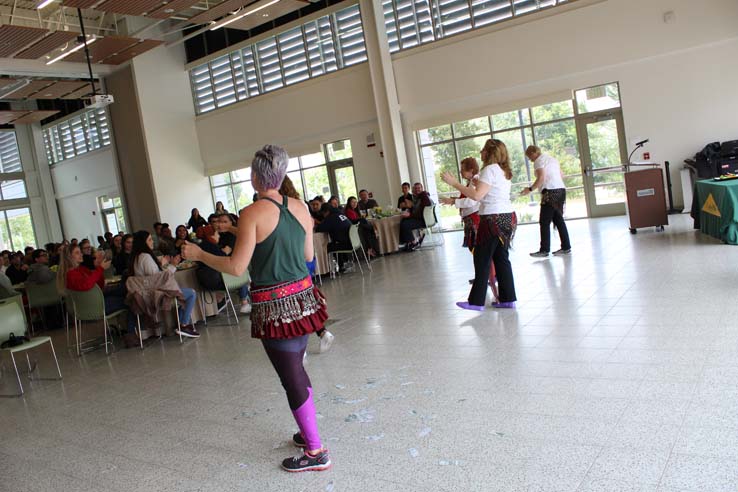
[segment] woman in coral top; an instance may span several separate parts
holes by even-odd
[[[105,313],[109,314],[122,309],[128,310],[128,306],[124,303],[125,295],[122,284],[113,289],[105,290],[105,282],[104,271],[111,267],[111,260],[107,260],[101,252],[95,256],[93,271],[83,265],[83,255],[78,245],[63,246],[61,251],[59,268],[57,274],[57,289],[62,293],[68,290],[72,291],[85,292],[93,289],[96,284],[104,291]],[[138,338],[135,333],[135,318],[130,312],[126,314],[128,319],[127,332],[124,339],[126,348],[138,345]]]

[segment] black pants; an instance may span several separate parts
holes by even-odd
[[[421,220],[409,217],[401,219],[400,228],[400,244],[407,244],[413,242],[415,238],[413,231],[417,229],[421,229],[425,228],[425,223]]]
[[[327,246],[327,250],[330,254],[335,251],[349,251],[353,249],[353,248],[350,242],[346,243],[340,242],[330,242]],[[340,253],[336,254],[338,263],[341,270],[346,260],[346,254]]]
[[[562,214],[552,206],[547,204],[541,204],[539,222],[541,239],[539,251],[546,252],[550,252],[550,227],[552,221],[559,233],[561,244],[561,248],[565,250],[571,248],[567,227]]]
[[[362,244],[368,255],[368,249],[373,249],[376,254],[379,254],[379,248],[378,239],[375,232],[374,228],[369,222],[363,219],[359,223],[359,233]]]
[[[280,379],[282,385],[285,390],[291,410],[297,410],[309,397],[308,388],[312,387],[310,380],[303,366],[303,356],[307,347],[308,335],[282,340],[262,340],[262,344]]]
[[[490,263],[494,263],[498,285],[500,302],[516,302],[516,297],[513,274],[509,256],[508,248],[501,243],[498,238],[493,237],[481,244],[476,244],[474,251],[475,278],[467,301],[472,305],[485,306],[489,277]]]

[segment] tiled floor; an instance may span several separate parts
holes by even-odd
[[[287,443],[295,427],[277,379],[258,342],[250,339],[247,320],[241,328],[211,325],[200,340],[180,346],[174,339],[140,350],[122,350],[108,357],[98,351],[79,359],[65,355],[61,361],[65,381],[30,383],[25,399],[0,399],[0,489],[10,491],[444,491],[713,492],[738,490],[738,288],[738,249],[699,235],[682,215],[663,234],[646,229],[631,237],[625,218],[570,222],[575,251],[571,257],[534,260],[526,255],[537,248],[537,226],[520,227],[512,257],[520,302],[516,311],[474,313],[457,310],[453,302],[466,298],[472,259],[459,245],[460,235],[446,235],[445,246],[377,260],[372,275],[352,274],[325,284],[337,342],[328,354],[310,354],[308,368],[318,397],[319,425],[335,465],[331,472],[290,475],[277,469],[280,460],[297,452]],[[13,379],[6,367],[1,389],[14,391]]]

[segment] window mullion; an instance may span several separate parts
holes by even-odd
[[[305,23],[300,26],[301,30],[302,42],[304,50],[307,69],[308,71],[308,76],[311,80],[313,78],[311,62],[310,61],[310,53],[308,48],[307,39],[307,35],[305,29]]]
[[[471,29],[476,29],[476,25],[474,13],[472,4],[472,0],[468,0],[468,5],[470,18],[471,24]]]
[[[254,63],[255,72],[257,83],[259,89],[259,93],[262,94],[265,92],[264,89],[263,76],[260,62],[256,48],[256,43],[250,46]]]
[[[393,16],[395,19],[395,26],[399,50],[403,49],[401,36],[400,31],[400,25],[399,18],[397,14],[397,0],[391,0]],[[386,24],[385,26],[385,34],[386,32]]]
[[[337,28],[336,24],[335,13],[329,14],[329,20],[331,31],[332,38],[334,43],[334,48],[336,51],[336,55],[337,65],[339,69],[344,68],[344,64],[342,48],[341,44],[339,40]]]
[[[287,86],[287,81],[285,76],[285,72],[283,62],[281,47],[281,43],[278,35],[274,36],[276,51],[277,49],[277,58],[283,87]]]

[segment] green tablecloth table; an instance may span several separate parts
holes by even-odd
[[[701,232],[719,239],[728,244],[738,245],[738,179],[725,181],[714,181],[710,179],[696,182],[696,198],[699,209],[699,224]]]

